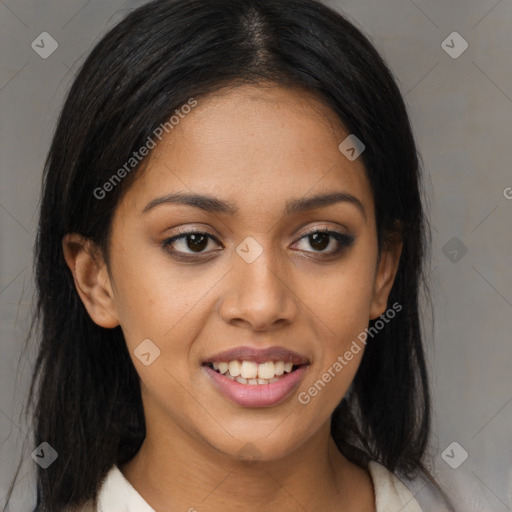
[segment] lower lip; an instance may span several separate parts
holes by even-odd
[[[245,407],[268,407],[276,405],[285,400],[293,391],[297,387],[307,370],[307,366],[301,366],[294,371],[284,375],[276,382],[265,384],[252,385],[239,383],[217,372],[208,366],[202,366],[202,369],[212,381],[215,387],[227,398],[239,405]]]

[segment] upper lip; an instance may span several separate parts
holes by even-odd
[[[204,363],[223,362],[227,362],[235,360],[252,361],[259,364],[272,361],[279,361],[290,362],[296,365],[310,364],[308,358],[301,354],[282,347],[276,346],[265,348],[255,348],[248,346],[241,346],[235,348],[220,352],[204,360]]]

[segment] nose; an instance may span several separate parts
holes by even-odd
[[[254,331],[267,331],[280,328],[295,321],[298,311],[298,299],[294,293],[291,273],[287,271],[285,262],[278,262],[274,252],[267,248],[253,261],[249,263],[235,253],[233,266],[227,277],[227,290],[220,308],[222,318],[227,323],[240,326],[245,325]]]

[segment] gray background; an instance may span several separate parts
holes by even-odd
[[[372,39],[396,76],[407,103],[425,169],[433,236],[431,271],[435,316],[435,328],[425,319],[435,407],[435,429],[431,450],[435,472],[455,497],[459,510],[512,511],[512,342],[512,275],[510,271],[512,202],[512,156],[512,2],[508,0],[468,0],[464,1],[390,0],[369,2],[330,0],[327,4],[341,10]],[[23,442],[28,428],[19,417],[36,351],[34,345],[19,363],[22,345],[28,329],[33,290],[32,259],[42,167],[63,98],[78,67],[97,40],[130,9],[144,2],[77,0],[0,0],[1,63],[0,67],[1,153],[0,229],[0,507],[21,453],[24,460],[12,510],[27,510],[34,503],[32,445]],[[60,45],[52,55],[43,60],[30,45],[43,32],[48,32]],[[440,454],[455,441],[470,455],[456,470],[449,466]],[[470,44],[458,58],[451,58],[441,44],[455,30]],[[444,457],[454,465],[461,460],[462,450],[458,445]],[[456,52],[462,46],[450,37],[447,42]]]

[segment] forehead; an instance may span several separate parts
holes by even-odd
[[[338,149],[339,144],[349,135],[334,112],[308,91],[267,85],[243,85],[228,89],[197,99],[197,106],[188,113],[181,116],[179,121],[154,149],[140,178],[134,181],[124,199],[137,211],[141,211],[147,203],[159,196],[177,191],[188,193],[206,194],[227,200],[238,206],[241,212],[246,208],[263,210],[273,204],[283,206],[291,197],[297,198],[335,190],[351,194],[359,198],[369,212],[373,211],[371,192],[362,160],[349,161]]]

